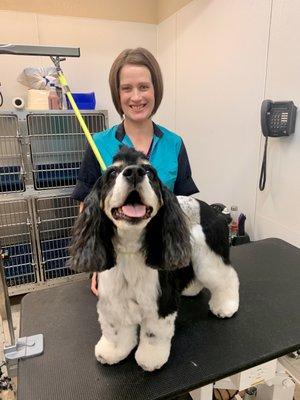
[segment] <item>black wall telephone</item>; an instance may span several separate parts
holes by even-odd
[[[267,149],[268,137],[279,137],[288,136],[295,132],[295,125],[297,112],[297,108],[292,101],[280,102],[274,102],[270,100],[263,100],[261,107],[261,127],[263,135],[266,137],[265,144],[264,153],[261,171],[259,186],[260,190],[263,191],[265,187],[266,177],[266,171]]]
[[[295,132],[295,127],[297,108],[292,101],[282,102],[273,102],[270,100],[263,100],[261,107],[261,126],[262,132],[264,136],[275,137],[289,136],[291,134]]]

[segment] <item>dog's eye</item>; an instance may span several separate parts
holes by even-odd
[[[117,176],[117,170],[115,169],[110,169],[108,172],[108,176],[109,178],[113,178]]]
[[[155,176],[153,171],[150,167],[146,167],[145,169],[146,175],[147,175],[149,179],[153,179],[154,177]]]

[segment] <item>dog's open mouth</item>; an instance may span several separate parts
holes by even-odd
[[[153,208],[144,204],[141,199],[140,194],[136,191],[132,191],[128,196],[125,201],[123,205],[117,208],[113,208],[111,212],[114,219],[119,220],[124,220],[135,223],[141,220],[150,218]]]

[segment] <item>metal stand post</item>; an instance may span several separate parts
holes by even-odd
[[[291,377],[287,374],[284,367],[278,362],[277,370],[276,372],[276,376],[263,384],[257,386],[257,393],[256,400],[293,400],[294,396],[295,387],[295,383]]]
[[[189,393],[193,400],[212,400],[213,396],[213,384],[210,384],[194,390]]]
[[[4,355],[9,376],[15,376],[16,374],[18,359],[22,358],[22,359],[39,355],[43,353],[43,334],[19,338],[16,342],[15,339],[10,305],[3,265],[3,260],[8,258],[8,255],[3,253],[1,248],[0,250],[0,314],[3,322],[5,341],[6,345],[4,348]]]
[[[13,345],[15,342],[15,338],[11,311],[8,293],[7,287],[5,282],[5,278],[3,264],[3,260],[7,259],[8,255],[2,252],[0,248],[0,273],[1,277],[0,282],[0,315],[2,319],[4,331],[5,345]]]

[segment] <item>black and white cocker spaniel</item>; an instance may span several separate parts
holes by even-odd
[[[144,370],[151,371],[161,368],[169,358],[171,343],[180,295],[196,295],[204,286],[211,292],[210,309],[217,317],[231,317],[239,308],[239,282],[237,274],[230,264],[229,255],[228,227],[222,216],[217,214],[208,204],[190,197],[176,196],[161,183],[156,172],[142,152],[124,146],[115,157],[113,163],[99,179],[85,201],[83,210],[74,226],[74,233],[70,251],[70,266],[75,271],[98,271],[99,300],[97,307],[102,335],[95,347],[96,359],[102,363],[114,364],[126,358],[136,346],[135,359]]]

